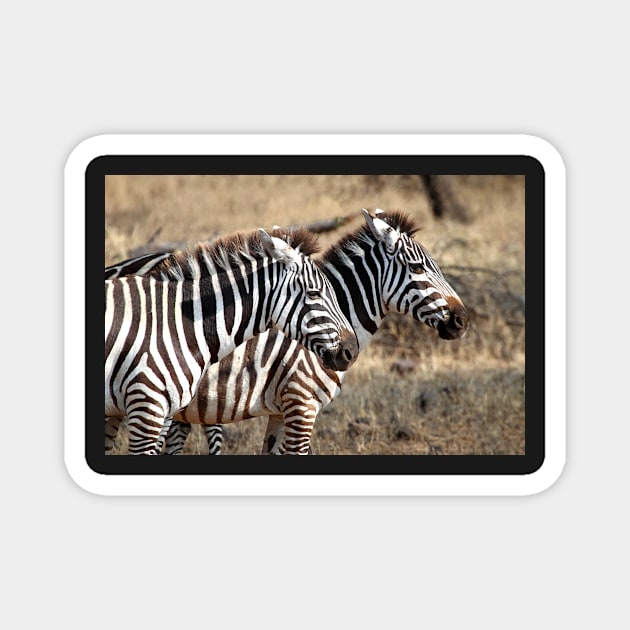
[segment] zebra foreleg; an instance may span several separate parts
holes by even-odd
[[[173,419],[168,417],[165,421],[158,438],[156,447],[159,454],[163,453],[164,444],[165,446],[166,437],[173,423]]]
[[[119,417],[105,417],[105,452],[110,453],[113,449],[115,440],[119,432],[120,427],[123,422],[123,418]],[[165,441],[165,436],[172,422],[172,419],[167,419],[163,426],[158,439],[157,446],[158,452],[161,452]]]
[[[270,417],[267,430],[278,439],[270,449],[270,454],[295,455],[308,455],[310,451],[310,441],[314,423],[319,407],[314,400],[296,399],[292,394],[286,398],[285,403],[284,415],[279,417],[283,417],[283,426],[278,432],[278,422],[274,417]],[[271,430],[268,428],[272,422]]]
[[[160,437],[167,419],[163,417],[152,416],[148,417],[146,413],[139,413],[131,412],[128,416],[128,428],[129,450],[130,455],[160,455]]]
[[[191,424],[179,421],[172,421],[165,438],[165,446],[164,455],[180,455],[182,454],[185,442],[191,430]]]
[[[280,415],[270,415],[268,418],[266,431],[263,443],[262,454],[278,454],[277,450],[282,443],[284,432],[284,416]]]
[[[309,422],[303,418],[299,418],[288,422],[290,434],[289,435],[297,433],[301,434],[300,444],[296,443],[294,439],[290,438],[285,439],[286,434],[285,417],[281,415],[273,415],[268,417],[267,426],[263,444],[262,454],[287,454],[314,455],[310,442],[312,434],[313,423],[311,421],[307,437],[306,433],[307,431],[306,427]],[[307,442],[306,453],[304,450],[306,441]]]
[[[219,424],[212,424],[203,426],[207,441],[209,450],[209,455],[220,455],[222,450],[223,442],[223,425]]]
[[[306,418],[299,418],[285,421],[283,445],[284,454],[289,455],[308,455],[310,448],[310,441],[314,422]]]

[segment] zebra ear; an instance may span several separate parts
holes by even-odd
[[[274,259],[287,265],[294,264],[300,265],[302,261],[300,253],[281,238],[271,236],[263,229],[259,227],[259,234],[264,251]]]
[[[362,209],[364,214],[365,219],[370,230],[374,237],[379,241],[384,241],[387,250],[390,254],[394,253],[396,244],[400,236],[397,230],[378,217],[385,214],[382,210],[378,209],[376,211],[376,217],[372,217],[366,209]]]

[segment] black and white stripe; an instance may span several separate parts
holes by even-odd
[[[328,279],[308,256],[316,250],[314,238],[303,231],[283,232],[275,229],[271,236],[260,230],[247,236],[236,234],[216,242],[161,259],[148,276],[116,277],[121,269],[133,267],[130,262],[106,270],[105,299],[105,417],[127,418],[129,431],[129,453],[134,454],[157,454],[160,435],[164,433],[166,421],[190,403],[207,368],[231,353],[237,346],[272,326],[306,346],[332,369],[346,369],[357,356],[356,338],[340,308]],[[135,270],[146,269],[144,260]]]

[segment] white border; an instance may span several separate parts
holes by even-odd
[[[64,458],[69,475],[84,490],[101,495],[306,496],[400,496],[531,495],[549,488],[559,477],[565,464],[566,442],[566,336],[558,333],[558,322],[566,322],[566,174],[562,158],[551,144],[535,136],[514,134],[430,134],[321,134],[117,135],[92,136],[79,144],[67,159],[64,175],[65,214],[64,219],[64,387],[65,417]],[[106,475],[95,473],[85,461],[85,393],[83,386],[85,375],[85,270],[85,170],[94,157],[113,155],[214,155],[319,155],[524,155],[538,159],[545,171],[545,274],[546,282],[545,327],[557,333],[545,336],[546,397],[545,404],[545,457],[543,465],[534,473],[527,475],[135,475]]]

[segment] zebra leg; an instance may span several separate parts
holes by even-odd
[[[122,420],[122,418],[116,417],[105,417],[105,454],[110,453],[113,449],[115,440],[117,436]]]
[[[208,443],[209,451],[209,455],[220,455],[222,450],[223,442],[223,426],[219,424],[211,424],[209,425],[203,425],[204,432]]]
[[[262,454],[278,454],[277,451],[282,443],[284,432],[284,416],[280,415],[270,415],[268,418],[266,432],[264,437]]]
[[[173,422],[172,418],[167,418],[160,432],[156,446],[158,453],[162,453],[165,443],[167,435],[171,427]]]
[[[284,416],[280,415],[273,415],[268,417],[267,426],[263,444],[262,454],[302,454],[313,455],[313,451],[309,441],[312,434],[312,422],[308,437],[308,447],[305,453],[301,450],[297,453],[293,448],[288,446],[285,442],[286,429]],[[289,421],[288,424],[292,422],[304,422],[303,417],[294,421]],[[290,430],[295,431],[297,424]],[[303,433],[303,428],[298,430]],[[306,434],[302,435],[305,439]]]
[[[131,411],[128,415],[129,455],[159,455],[160,436],[167,418],[147,414],[145,409],[145,413]]]
[[[310,451],[310,440],[315,419],[321,405],[315,400],[296,399],[292,394],[286,397],[284,408],[284,420],[282,429],[278,436],[282,438],[270,448],[270,454],[303,455],[308,455]],[[274,438],[277,432],[277,421],[270,418],[268,425],[273,422],[271,431],[275,431]]]
[[[281,449],[286,455],[308,455],[310,450],[310,440],[314,422],[306,418],[296,418],[285,421],[284,432],[284,436]]]
[[[164,454],[169,455],[178,455],[182,454],[185,442],[191,430],[191,424],[179,421],[172,421],[165,438],[165,449]]]

